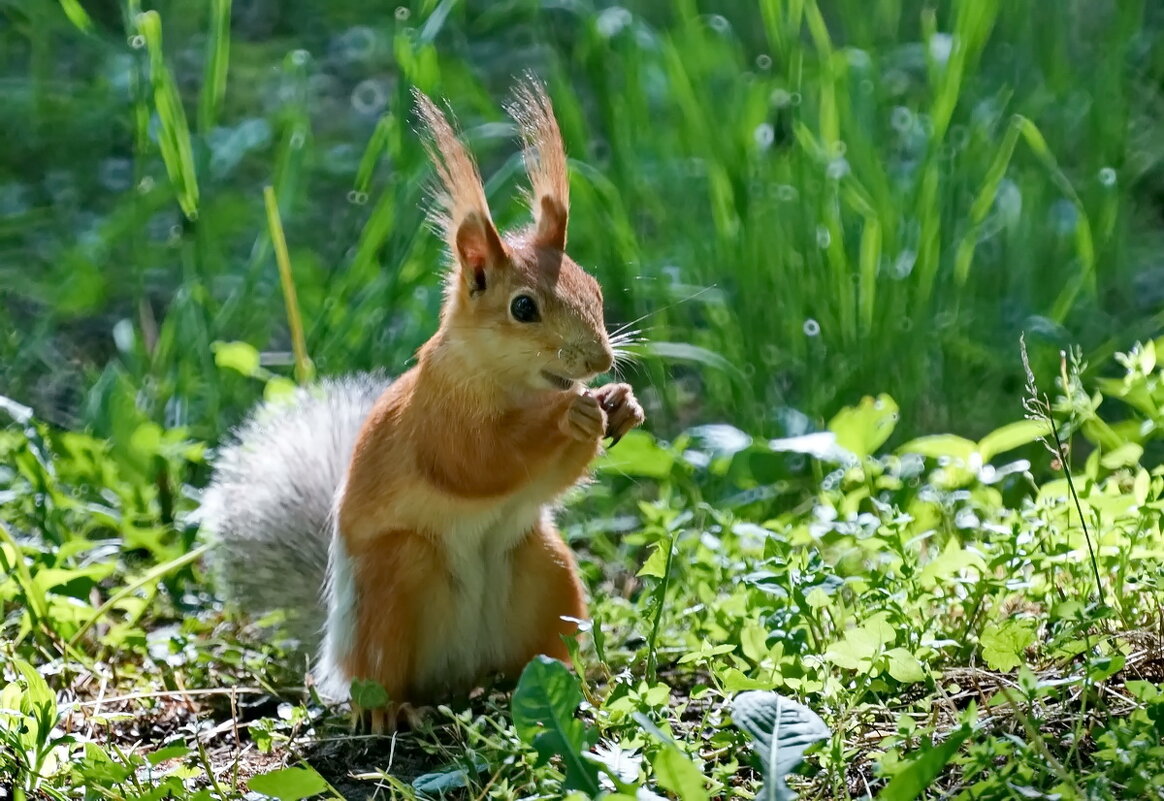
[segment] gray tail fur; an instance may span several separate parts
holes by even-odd
[[[390,380],[381,374],[360,374],[322,381],[316,386],[298,389],[290,399],[260,404],[234,432],[234,439],[220,449],[198,516],[211,547],[208,560],[215,586],[223,600],[253,619],[283,611],[285,631],[305,649],[315,651],[321,638],[327,609],[322,593],[327,569],[331,515],[336,492],[344,476],[361,424]]]

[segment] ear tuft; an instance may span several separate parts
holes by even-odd
[[[513,101],[507,105],[507,111],[517,122],[523,143],[525,167],[531,182],[533,215],[535,220],[534,239],[536,244],[561,250],[565,248],[569,206],[569,179],[567,161],[559,127],[549,99],[543,86],[531,73],[515,89]]]
[[[435,192],[436,207],[430,215],[431,220],[443,233],[450,248],[457,258],[471,289],[484,290],[484,268],[501,266],[505,260],[505,250],[490,215],[481,178],[474,160],[449,121],[431,99],[418,90],[413,90],[418,112],[428,134],[425,146],[440,182]]]

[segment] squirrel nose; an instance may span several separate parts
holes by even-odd
[[[609,346],[602,345],[600,351],[589,356],[586,361],[586,366],[589,371],[600,374],[608,371],[613,366],[613,355]]]

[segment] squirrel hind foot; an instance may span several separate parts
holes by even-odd
[[[406,703],[390,703],[384,706],[372,708],[364,708],[355,703],[351,703],[350,726],[353,733],[362,731],[375,736],[393,735],[403,730],[415,731],[423,726],[432,711],[429,707],[419,707]]]

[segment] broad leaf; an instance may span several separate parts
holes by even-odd
[[[717,369],[746,383],[748,379],[737,366],[718,353],[695,345],[679,342],[645,342],[634,349],[644,357],[654,357],[664,361],[676,361],[696,363]]]
[[[778,452],[788,452],[804,454],[832,464],[844,464],[855,461],[856,457],[849,451],[839,445],[835,434],[831,431],[808,434],[786,438],[770,440],[767,444],[769,449]]]
[[[642,712],[636,711],[632,715],[642,728],[662,743],[663,747],[652,762],[655,776],[661,786],[670,791],[681,801],[707,801],[706,778],[672,738],[667,735]]]
[[[628,433],[613,447],[604,452],[595,465],[595,470],[636,477],[663,479],[670,475],[676,457],[669,451],[659,446],[651,435],[643,431],[635,430]]]
[[[1103,454],[1100,458],[1100,463],[1105,469],[1113,470],[1138,464],[1144,452],[1144,447],[1134,442],[1127,442]]]
[[[964,464],[969,462],[978,447],[975,442],[955,435],[933,435],[920,437],[912,440],[899,447],[897,452],[903,454],[909,453],[936,459],[948,457]]]
[[[390,700],[386,689],[374,680],[356,679],[351,682],[350,689],[350,696],[352,702],[366,709],[373,709],[385,706]]]
[[[772,692],[748,691],[736,696],[732,704],[732,719],[736,726],[751,735],[754,740],[753,746],[761,759],[766,783],[757,798],[763,801],[791,801],[796,798],[783,780],[802,760],[804,751],[813,744],[831,736],[831,732],[818,715],[806,706]]]
[[[992,670],[1009,671],[1023,663],[1024,650],[1035,641],[1035,633],[1032,626],[1028,623],[1016,620],[1009,620],[1000,625],[986,625],[980,639],[982,658]]]
[[[145,755],[147,760],[151,765],[156,766],[172,759],[178,759],[183,758],[191,753],[191,749],[183,743],[176,743]]]
[[[888,672],[892,678],[901,683],[911,683],[924,681],[927,675],[924,667],[916,656],[906,648],[894,648],[887,651],[885,655],[888,659]]]
[[[936,779],[970,733],[969,727],[965,726],[951,734],[949,738],[939,746],[923,746],[919,756],[893,778],[877,797],[877,801],[913,801]]]
[[[257,349],[248,343],[239,341],[231,342],[218,341],[211,344],[215,362],[218,367],[232,369],[245,376],[252,377],[256,375],[260,367],[260,355]]]
[[[469,770],[465,766],[457,765],[451,765],[443,770],[427,773],[413,779],[411,784],[413,789],[423,797],[429,797],[442,798],[451,791],[464,788],[469,786],[470,776]],[[484,759],[474,755],[472,768],[478,773],[486,770],[488,766]]]
[[[520,738],[535,748],[539,756],[539,764],[543,764],[553,755],[560,755],[565,772],[565,789],[581,789],[595,796],[599,791],[597,767],[582,755],[597,741],[597,732],[573,716],[583,699],[577,680],[562,663],[540,654],[524,668],[512,697],[511,709],[514,726]]]
[[[655,544],[643,567],[637,572],[636,577],[643,577],[664,578],[666,571],[666,565],[671,543],[669,539]]]
[[[753,441],[751,437],[733,426],[726,424],[708,424],[691,429],[686,432],[692,439],[695,446],[716,457],[731,456],[749,447]]]
[[[865,397],[858,406],[843,408],[830,422],[828,427],[836,436],[837,444],[851,452],[860,459],[873,455],[889,437],[895,428],[899,415],[898,404],[888,395],[883,393],[876,398]]]
[[[247,782],[250,790],[284,801],[300,801],[329,791],[329,785],[321,775],[309,766],[296,766],[254,776]]]
[[[706,780],[704,776],[691,760],[677,747],[673,745],[663,748],[655,758],[652,764],[656,778],[661,786],[675,794],[682,801],[707,801],[708,795],[705,786]]]
[[[988,434],[979,442],[978,447],[983,462],[989,462],[994,456],[1035,441],[1042,437],[1049,436],[1051,432],[1047,423],[1041,420],[1022,420],[1003,426]]]

